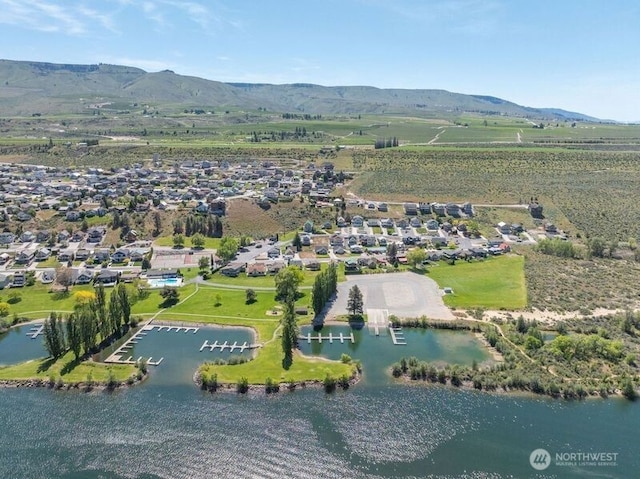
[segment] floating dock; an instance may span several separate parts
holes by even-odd
[[[134,345],[136,344],[146,336],[147,332],[159,326],[152,326],[147,324],[133,335],[104,361],[105,363],[128,364],[136,364],[144,360],[144,358],[140,357],[135,361],[131,355],[127,359],[123,359],[124,355],[130,352]],[[154,362],[152,357],[150,357],[145,361],[147,365],[156,366],[162,362],[164,358],[162,357]],[[191,330],[196,329],[196,333],[198,328],[183,328],[178,327],[178,328]],[[161,328],[166,328],[166,326],[161,326]]]
[[[144,333],[145,335],[147,331],[151,331],[155,329],[158,331],[175,332],[182,332],[186,333],[188,332],[197,333],[199,329],[198,327],[171,326],[169,325],[147,325],[142,327],[141,331],[138,334]]]
[[[44,326],[44,321],[42,324],[31,327],[27,335],[28,336],[32,339],[36,339],[39,335],[43,334]]]
[[[402,328],[398,327],[394,327],[390,325],[389,328],[390,335],[394,345],[406,345],[407,343],[403,333]]]
[[[300,335],[297,339],[311,343],[311,341],[317,341],[321,344],[323,340],[328,340],[330,344],[335,340],[341,343],[348,341],[355,344],[355,339],[353,333],[346,335],[342,333],[338,334],[329,333],[329,335],[323,335],[319,332],[317,336],[312,336],[310,332],[309,334],[305,335]]]
[[[199,350],[201,352],[205,349],[209,349],[210,351],[214,351],[217,349],[222,352],[228,349],[230,353],[233,352],[237,349],[241,353],[248,349],[255,349],[261,346],[258,344],[250,344],[245,341],[244,343],[240,344],[236,341],[231,345],[227,340],[223,343],[216,341],[209,343],[206,339]]]
[[[111,361],[104,361],[107,362],[122,364],[137,364],[143,361],[145,359],[142,357],[140,357],[135,361],[131,355],[126,359],[121,358],[117,360]],[[147,365],[157,366],[163,361],[163,357],[156,361],[153,361],[152,357],[149,357],[146,361]]]

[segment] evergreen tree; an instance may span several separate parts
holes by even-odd
[[[397,261],[397,246],[394,242],[390,242],[388,246],[387,247],[387,259],[390,263],[395,265]]]
[[[358,286],[355,285],[350,289],[347,304],[347,309],[352,317],[353,317],[363,314],[363,297],[361,292]]]
[[[85,354],[89,353],[96,347],[97,325],[95,316],[91,308],[85,305],[81,307],[76,311],[78,319],[81,341]]]
[[[61,357],[64,353],[66,348],[65,347],[64,333],[62,330],[62,324],[58,320],[56,312],[52,312],[48,319],[45,320],[43,332],[44,334],[44,341],[45,347],[50,356],[54,359]]]
[[[282,347],[284,355],[283,362],[283,368],[288,369],[293,361],[293,350],[297,342],[298,330],[295,315],[295,307],[293,301],[287,301],[284,306],[284,312],[282,322],[283,327],[282,336]]]
[[[128,327],[130,322],[131,312],[131,304],[128,292],[125,285],[123,283],[119,283],[116,287],[114,292],[117,296],[118,301],[122,319],[123,323]]]
[[[106,293],[103,284],[98,284],[95,288],[95,298],[92,302],[93,309],[97,318],[98,328],[102,341],[112,335],[112,331],[107,313]]]
[[[302,242],[299,234],[296,230],[296,232],[292,241],[292,245],[298,252],[301,251],[302,247]]]
[[[82,345],[82,341],[78,322],[78,318],[76,314],[72,313],[67,319],[66,323],[67,341],[71,350],[74,354],[76,361],[79,359]]]
[[[321,274],[316,277],[312,290],[312,306],[315,314],[317,315],[321,312],[324,307],[326,300],[325,284],[326,284],[324,276]]]
[[[108,308],[108,313],[109,321],[111,328],[112,332],[118,336],[122,335],[121,334],[122,318],[122,313],[120,307],[120,302],[118,298],[118,295],[113,292],[110,297]]]

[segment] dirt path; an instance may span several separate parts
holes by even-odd
[[[427,143],[428,145],[433,144],[437,141],[442,134],[448,130],[444,129],[438,133],[435,137],[428,142]]]

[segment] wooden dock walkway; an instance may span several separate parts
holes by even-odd
[[[221,343],[216,340],[214,343],[209,343],[206,339],[199,350],[201,353],[203,350],[208,348],[210,351],[214,351],[218,348],[221,352],[228,349],[232,354],[237,348],[241,354],[243,352],[247,349],[256,349],[262,346],[259,344],[250,344],[245,341],[243,344],[239,344],[236,340],[232,345],[227,341]]]
[[[29,332],[25,333],[32,339],[36,339],[39,335],[43,334],[44,326],[44,321],[43,323],[39,325],[33,326],[30,328]]]
[[[158,331],[162,331],[171,332],[171,331],[178,332],[186,332],[184,333],[190,332],[197,333],[199,329],[198,327],[172,326],[168,325],[158,325],[148,324],[142,328],[140,332],[144,332],[151,331],[155,329]]]
[[[394,345],[406,345],[407,343],[403,333],[402,328],[398,327],[394,327],[390,325],[389,328],[390,335]]]
[[[135,361],[131,355],[127,359],[123,359],[123,355],[130,352],[134,345],[146,336],[147,332],[153,329],[154,326],[147,324],[133,335],[104,361],[105,363],[126,364],[137,364],[145,358],[140,357]],[[153,357],[149,357],[146,361],[146,365],[158,366],[164,359],[162,356],[159,360],[153,361]],[[194,329],[192,328],[182,328],[185,329]]]
[[[354,333],[351,333],[348,335],[341,333],[338,335],[331,334],[323,336],[319,332],[317,336],[312,336],[310,332],[309,334],[305,335],[301,335],[297,338],[300,340],[307,341],[309,344],[312,341],[317,341],[321,344],[323,340],[327,340],[332,344],[334,340],[338,341],[339,340],[342,344],[346,341],[350,341],[351,343],[355,343]]]
[[[106,362],[121,364],[132,364],[134,365],[139,363],[145,359],[141,357],[134,361],[132,356],[130,356],[126,359],[118,358],[117,360],[105,361]],[[164,358],[161,358],[155,362],[152,357],[149,357],[146,361],[147,365],[157,366],[162,362]]]

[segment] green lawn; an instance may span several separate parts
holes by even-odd
[[[257,334],[257,341],[265,346],[257,351],[255,359],[243,365],[225,366],[209,366],[208,369],[217,371],[219,381],[234,383],[246,376],[251,384],[262,384],[268,376],[282,382],[297,381],[322,380],[329,372],[333,377],[352,374],[352,366],[333,361],[304,357],[296,353],[293,365],[286,371],[281,364],[283,355],[277,331],[281,317],[266,314],[280,307],[274,297],[274,291],[256,291],[257,301],[247,305],[244,286],[238,289],[191,284],[179,288],[180,301],[177,305],[161,310],[163,301],[159,290],[150,290],[148,296],[137,300],[132,306],[132,314],[146,318],[153,316],[166,320],[241,326],[253,328]],[[107,381],[110,369],[121,382],[137,372],[132,365],[109,365],[86,361],[76,365],[69,353],[51,365],[46,359],[30,361],[16,365],[0,368],[0,379],[14,380],[36,378],[44,379],[61,376],[66,383],[86,381],[89,371],[96,382]],[[93,286],[75,286],[67,293],[50,293],[48,285],[37,284],[20,290],[22,300],[10,306],[10,313],[33,318],[44,318],[52,311],[71,313],[75,303],[74,291],[93,290]],[[310,299],[310,290],[302,290],[298,305],[308,306]],[[255,278],[227,279],[229,284],[250,284]],[[304,284],[311,285],[318,272],[306,272]],[[273,287],[273,277],[261,278]],[[300,317],[299,323],[309,322],[310,317]],[[106,288],[107,299],[114,288]],[[220,304],[216,306],[218,294]]]
[[[173,236],[164,236],[155,239],[153,243],[158,246],[170,247],[174,245],[173,240]],[[203,247],[205,249],[215,249],[217,250],[220,244],[221,238],[208,238],[204,237],[205,243]],[[184,236],[184,246],[183,250],[187,250],[193,246],[191,242],[191,238]]]
[[[97,382],[107,382],[109,371],[113,371],[114,376],[119,381],[124,381],[136,374],[137,369],[132,365],[110,364],[98,363],[85,361],[75,365],[73,353],[69,352],[66,355],[53,363],[46,359],[32,360],[15,365],[0,367],[0,380],[13,380],[44,379],[62,377],[65,383],[85,382],[89,373],[91,373],[92,379]]]
[[[47,259],[47,260],[36,263],[37,264],[37,268],[58,268],[60,265],[60,263],[55,256],[53,256]]]
[[[526,287],[524,273],[524,257],[510,254],[499,257],[493,257],[483,261],[466,262],[458,261],[452,266],[443,261],[429,267],[427,274],[438,283],[441,288],[450,287],[454,290],[453,294],[445,295],[444,300],[447,306],[459,308],[479,308],[515,310],[523,308],[527,305]]]
[[[44,285],[37,282],[32,286],[26,286],[19,289],[11,290],[11,292],[18,292],[21,296],[21,301],[10,305],[9,310],[10,315],[16,314],[27,317],[34,318],[42,318],[47,316],[50,311],[72,312],[75,303],[74,292],[85,290],[93,291],[93,286],[89,285],[83,286],[75,286],[67,293],[53,293],[49,292],[51,285]],[[3,293],[0,297],[4,297]]]
[[[276,306],[275,295],[273,291],[256,291],[257,301],[251,304],[246,304],[245,300],[246,298],[245,290],[241,289],[223,289],[204,286],[200,286],[198,292],[183,303],[177,305],[170,308],[172,313],[177,313],[198,314],[220,316],[228,316],[242,318],[255,318],[259,319],[267,317],[266,312],[273,309]],[[183,290],[186,288],[180,288],[180,296],[183,300],[189,294]],[[220,302],[219,306],[215,306],[218,294],[220,297]],[[194,288],[191,285],[187,288]]]
[[[329,361],[322,359],[305,357],[297,352],[294,353],[293,363],[288,369],[284,369],[282,365],[283,354],[279,330],[274,338],[257,351],[257,355],[255,359],[244,364],[219,366],[220,365],[206,364],[201,368],[201,372],[206,375],[217,374],[218,382],[229,383],[237,383],[240,378],[246,377],[250,384],[264,384],[269,377],[278,382],[322,380],[328,374],[336,378],[344,375],[351,376],[354,366],[334,361]]]

